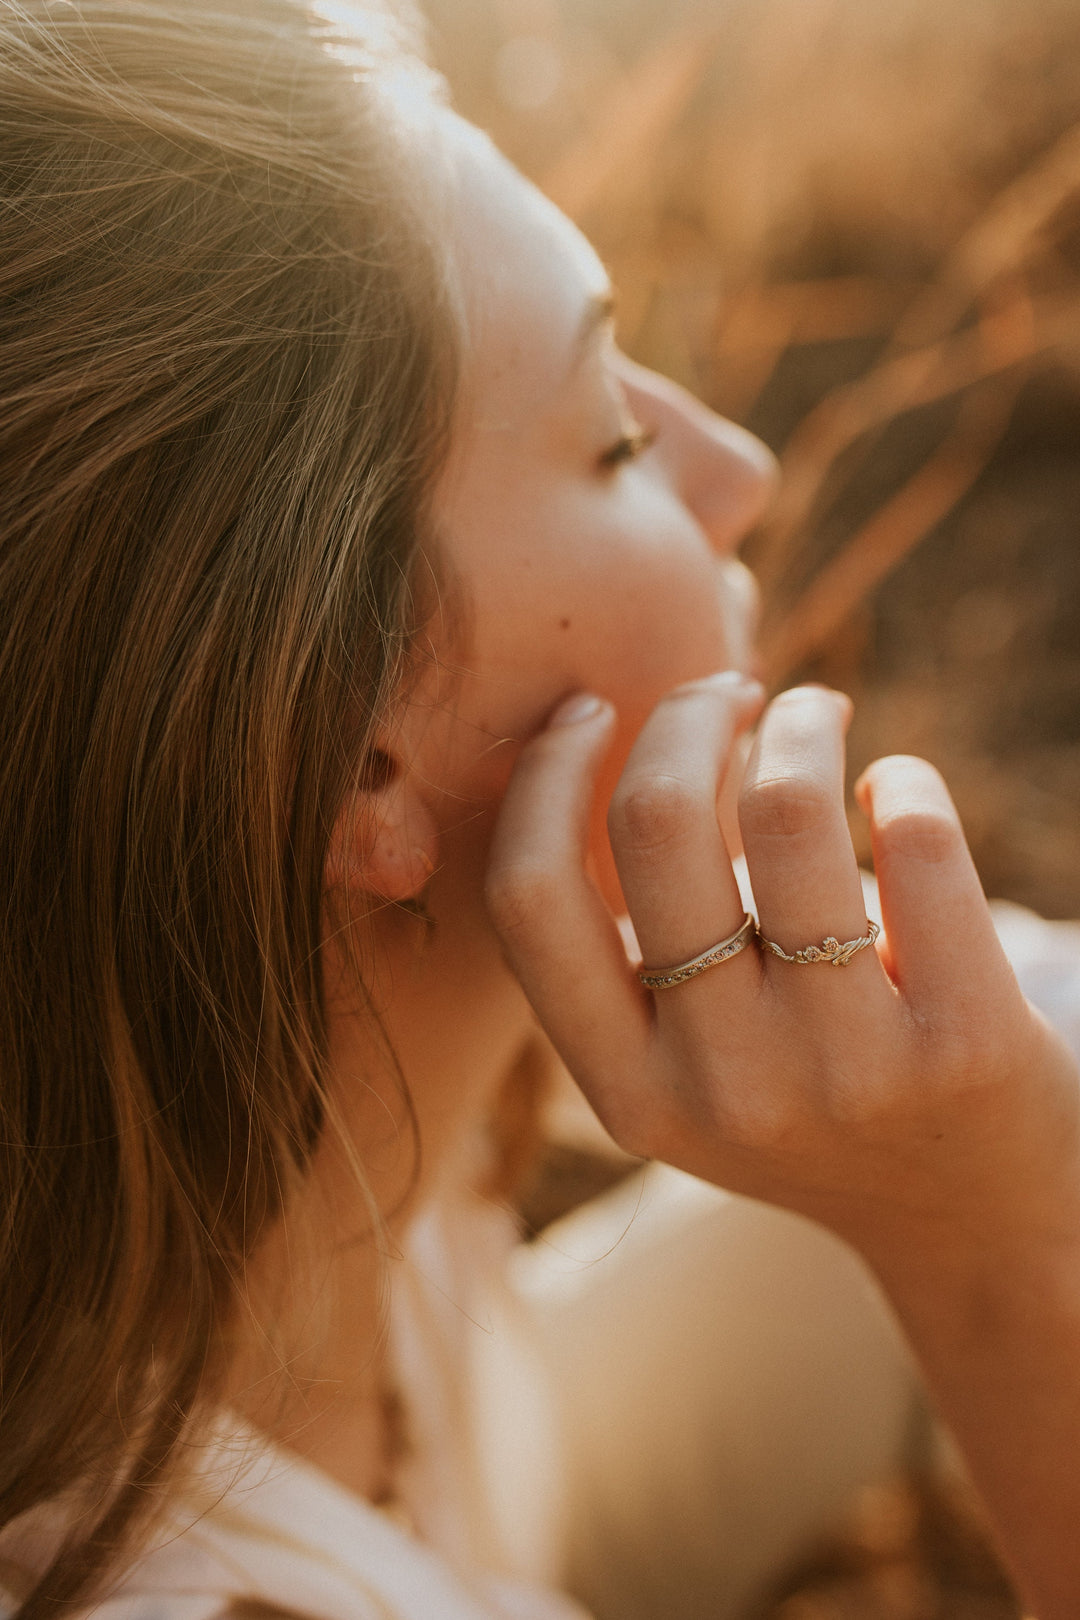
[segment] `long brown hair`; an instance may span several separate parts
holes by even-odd
[[[0,1526],[62,1492],[81,1505],[67,1539],[20,1613],[29,1620],[93,1593],[159,1498],[222,1372],[216,1351],[252,1246],[280,1212],[319,1132],[326,1061],[318,937],[328,838],[344,794],[362,773],[373,730],[405,670],[416,619],[414,560],[454,387],[454,342],[419,140],[398,127],[387,85],[404,63],[399,31],[387,20],[341,51],[318,18],[288,0],[9,0],[0,19],[0,701],[0,1211]]]

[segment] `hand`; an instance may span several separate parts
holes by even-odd
[[[912,1268],[1023,1265],[1029,1255],[1060,1247],[1080,1252],[1080,1078],[1069,1054],[1022,996],[1000,947],[952,804],[938,774],[922,760],[892,757],[873,764],[856,791],[871,824],[885,935],[844,965],[793,965],[753,947],[686,983],[649,993],[638,983],[612,916],[585,875],[591,786],[613,723],[611,707],[599,703],[576,721],[559,714],[523,751],[505,799],[491,855],[487,899],[507,954],[551,1038],[617,1144],[638,1155],[660,1158],[711,1181],[814,1217],[850,1240],[887,1277]],[[685,961],[736,930],[744,913],[731,863],[717,824],[716,798],[734,740],[760,709],[761,690],[729,673],[680,687],[659,704],[634,745],[610,808],[609,831],[627,906],[647,964],[662,967]],[[833,936],[843,942],[867,933],[862,887],[845,819],[843,786],[848,699],[815,686],[778,696],[762,718],[740,794],[740,823],[762,934],[790,952]]]

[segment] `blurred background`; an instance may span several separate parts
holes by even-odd
[[[587,231],[609,265],[619,293],[619,338],[630,355],[671,375],[762,436],[781,457],[786,479],[778,508],[747,550],[766,590],[765,655],[774,687],[806,675],[844,687],[856,700],[850,775],[882,752],[915,751],[940,765],[955,793],[987,891],[1062,918],[1080,911],[1080,0],[456,0],[425,0],[432,52],[464,114],[476,122]],[[1021,1614],[962,1484],[921,1476],[862,1501],[760,1611],[771,1620],[1014,1620]],[[593,1186],[576,1155],[549,1155],[533,1194],[536,1225]],[[861,859],[870,854],[858,814],[851,821]]]
[[[433,54],[458,104],[585,229],[609,265],[619,293],[619,340],[634,357],[671,375],[759,434],[783,457],[786,493],[748,552],[766,590],[765,652],[774,685],[805,675],[839,685],[857,698],[850,770],[887,751],[915,751],[935,761],[951,781],[988,893],[1030,904],[1048,916],[1080,916],[1080,329],[1080,0],[640,0],[425,0]],[[866,838],[856,814],[852,827],[864,858]]]

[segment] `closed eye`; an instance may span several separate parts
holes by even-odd
[[[599,461],[602,468],[613,468],[642,454],[655,443],[657,435],[655,430],[637,429],[623,435],[601,454]]]

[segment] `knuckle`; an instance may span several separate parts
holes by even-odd
[[[598,1094],[594,1092],[590,1094],[591,1105],[601,1125],[616,1146],[630,1157],[644,1159],[655,1157],[657,1132],[645,1118],[639,1102],[628,1098],[623,1087],[613,1087]]]
[[[928,1067],[937,1086],[961,1092],[981,1090],[996,1083],[1002,1063],[1002,1048],[997,1029],[985,1018],[980,1021],[955,1019],[937,1025],[932,1036],[932,1054]]]
[[[717,1115],[716,1124],[726,1141],[743,1151],[770,1154],[783,1152],[805,1130],[805,1111],[790,1089],[784,1085],[754,1085],[735,1087],[727,1094],[713,1100]]]
[[[888,1119],[896,1101],[880,1075],[864,1072],[851,1074],[831,1074],[827,1084],[822,1086],[821,1093],[830,1123],[849,1134],[865,1134]]]
[[[681,841],[702,814],[702,795],[688,782],[678,777],[664,774],[631,783],[616,791],[609,811],[608,826],[613,842],[646,852],[662,850]]]
[[[632,1112],[615,1107],[607,1109],[601,1117],[601,1122],[614,1143],[628,1157],[644,1160],[657,1156],[656,1133],[645,1128],[641,1119]]]
[[[676,1163],[686,1144],[687,1108],[678,1080],[665,1065],[651,1071],[651,1081],[643,1090],[620,1082],[590,1089],[589,1100],[601,1124],[616,1146],[629,1157],[642,1160],[658,1159]]]
[[[947,816],[933,809],[920,808],[901,811],[891,816],[878,827],[879,840],[890,855],[934,865],[940,865],[955,858],[961,849],[962,836],[956,823]]]
[[[798,1122],[794,1119],[792,1110],[777,1102],[767,1104],[746,1102],[738,1113],[731,1116],[727,1134],[729,1140],[743,1151],[758,1155],[783,1156],[798,1138]]]
[[[505,935],[523,934],[534,928],[539,920],[549,913],[556,897],[558,885],[554,875],[548,869],[533,865],[507,864],[489,872],[484,887],[485,900],[488,912],[497,929]]]
[[[829,794],[824,784],[809,777],[775,777],[755,780],[744,789],[740,801],[740,820],[744,833],[757,838],[796,837],[817,833],[832,816],[832,806]]]

